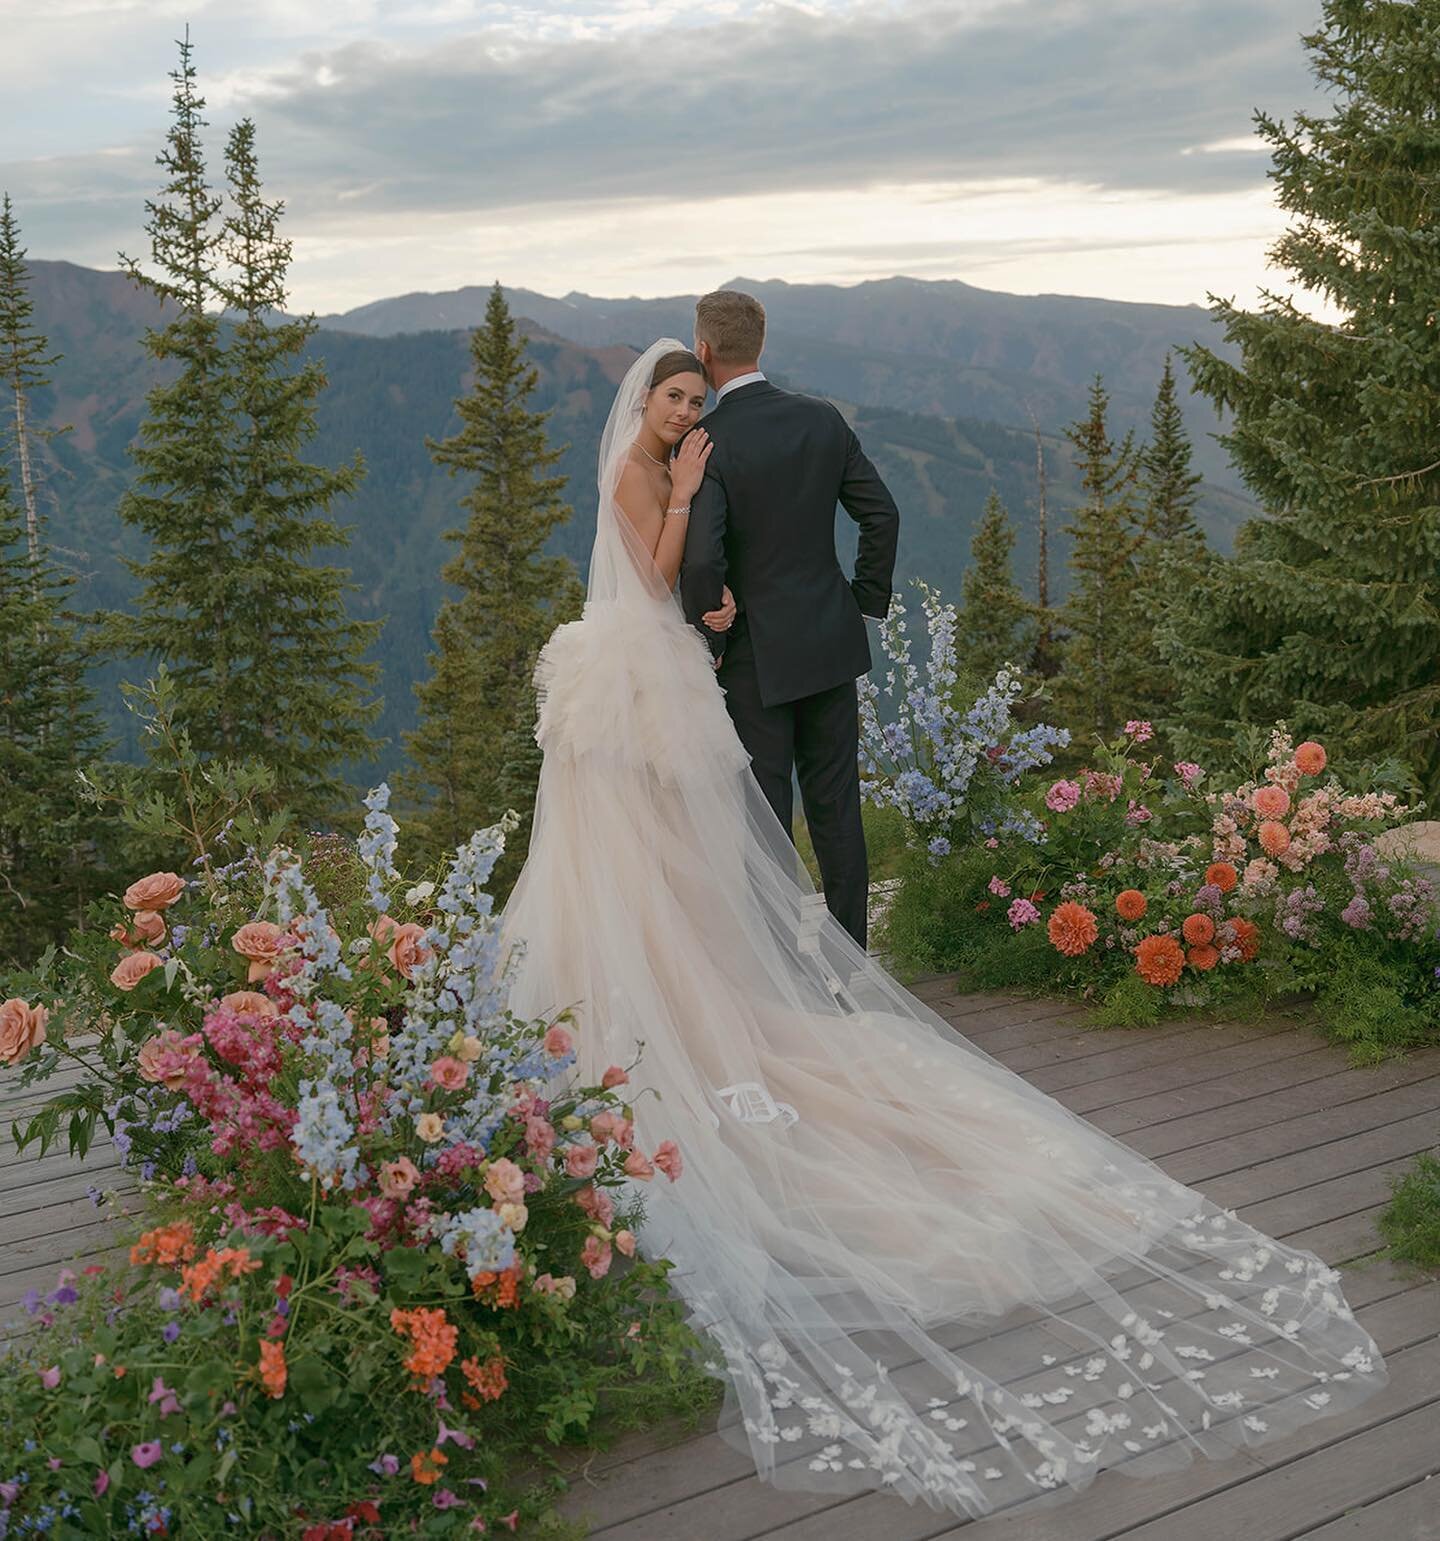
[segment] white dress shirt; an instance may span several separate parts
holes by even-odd
[[[730,392],[741,387],[754,383],[764,381],[766,377],[763,372],[756,370],[734,378],[718,390],[716,394],[716,405]]]

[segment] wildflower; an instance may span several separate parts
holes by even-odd
[[[1363,894],[1356,893],[1342,911],[1340,917],[1343,923],[1355,930],[1366,930],[1370,928],[1371,920],[1371,906]]]
[[[448,1463],[448,1459],[439,1448],[432,1448],[428,1453],[416,1452],[411,1459],[411,1472],[414,1480],[423,1485],[430,1485],[436,1482],[440,1475],[440,1468]]]
[[[1302,775],[1314,776],[1319,774],[1324,770],[1327,763],[1327,753],[1319,743],[1312,741],[1306,741],[1296,747],[1293,757],[1295,765]]]
[[[1131,799],[1127,804],[1126,823],[1133,827],[1150,821],[1154,817],[1150,809],[1143,804]]]
[[[461,1373],[478,1397],[485,1401],[497,1400],[508,1387],[503,1358],[496,1354],[482,1363],[473,1357],[463,1360],[460,1365]]]
[[[1188,915],[1182,923],[1181,931],[1186,941],[1195,947],[1205,946],[1211,942],[1215,934],[1215,925],[1210,916],[1198,912]]]
[[[951,843],[945,836],[936,836],[928,842],[927,850],[933,863],[937,863],[951,853]]]
[[[397,1474],[400,1468],[399,1460],[393,1454],[385,1453],[369,1464],[369,1469],[377,1474],[389,1477]]]
[[[443,1488],[436,1491],[432,1498],[432,1503],[435,1508],[441,1510],[447,1510],[460,1506],[462,1501],[451,1489]]]
[[[259,1348],[258,1373],[262,1384],[272,1399],[282,1398],[286,1389],[288,1373],[283,1344],[276,1341],[263,1341]]]
[[[602,1077],[601,1084],[605,1089],[612,1089],[627,1084],[630,1079],[627,1072],[621,1067],[617,1065],[612,1065],[606,1069]]]
[[[1127,889],[1118,894],[1115,901],[1115,911],[1122,919],[1133,922],[1143,918],[1148,907],[1145,895],[1137,889]]]
[[[656,1168],[665,1174],[672,1183],[681,1176],[683,1168],[681,1153],[675,1142],[667,1139],[660,1144],[655,1151],[652,1159]]]
[[[1081,796],[1081,786],[1074,781],[1062,779],[1052,784],[1045,796],[1045,805],[1052,811],[1059,813],[1068,812],[1078,804]]]
[[[1007,909],[1007,919],[1013,930],[1017,931],[1040,920],[1040,912],[1031,900],[1023,898],[1016,898]]]
[[[987,889],[998,898],[1008,898],[1011,893],[1010,885],[997,875],[990,878]]]
[[[102,1497],[110,1485],[110,1478],[107,1470],[101,1469],[96,1475],[94,1480],[93,1489],[95,1497]]]
[[[1178,981],[1184,969],[1185,955],[1175,938],[1167,935],[1152,935],[1141,940],[1136,949],[1136,970],[1146,982],[1157,987],[1171,985]]]
[[[162,1458],[163,1450],[161,1443],[156,1440],[134,1444],[131,1451],[132,1460],[136,1466],[143,1470],[152,1467]]]
[[[1124,729],[1125,735],[1131,738],[1135,744],[1143,744],[1153,738],[1153,727],[1149,721],[1135,720],[1125,722]]]
[[[39,1371],[39,1376],[42,1386],[49,1391],[55,1389],[60,1385],[61,1377],[61,1372],[58,1366],[53,1366]]]
[[[163,1418],[181,1410],[176,1393],[170,1388],[166,1387],[162,1376],[155,1376],[148,1398],[149,1405],[159,1404],[159,1416]]]
[[[1068,901],[1058,906],[1051,916],[1047,928],[1049,939],[1059,952],[1068,956],[1080,956],[1086,952],[1098,937],[1098,925],[1095,915],[1086,907],[1073,901]]]
[[[1193,762],[1175,762],[1174,768],[1186,790],[1192,790],[1204,776],[1205,772],[1199,765]]]

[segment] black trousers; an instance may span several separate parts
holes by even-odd
[[[868,861],[861,817],[858,758],[858,695],[853,681],[795,701],[767,707],[761,701],[751,642],[742,613],[731,630],[718,674],[732,721],[752,761],[752,772],[781,824],[793,840],[793,779],[798,777],[804,813],[820,869],[827,908],[863,949],[867,935]]]

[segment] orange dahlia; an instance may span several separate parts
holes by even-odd
[[[1319,743],[1312,741],[1306,741],[1299,745],[1294,752],[1294,763],[1303,775],[1318,775],[1327,765],[1327,753]]]
[[[1095,916],[1088,908],[1074,901],[1068,901],[1058,906],[1051,916],[1047,928],[1050,941],[1063,955],[1076,956],[1084,954],[1098,937],[1098,924]]]
[[[1260,936],[1259,927],[1253,922],[1242,917],[1232,917],[1229,924],[1241,954],[1241,962],[1251,962],[1258,956],[1260,949]]]
[[[1236,869],[1229,861],[1217,861],[1208,866],[1205,873],[1205,883],[1219,888],[1222,893],[1230,893],[1238,884],[1238,874]]]
[[[1188,950],[1186,960],[1189,966],[1199,971],[1207,971],[1214,968],[1220,961],[1220,951],[1212,945],[1203,944],[1192,947]]]
[[[1147,908],[1147,901],[1143,893],[1136,889],[1128,889],[1118,894],[1115,901],[1115,908],[1118,915],[1128,921],[1138,920],[1145,915]]]
[[[1281,855],[1289,848],[1291,841],[1290,832],[1284,824],[1274,820],[1266,820],[1259,825],[1257,836],[1260,846],[1270,856],[1275,857]]]
[[[1276,819],[1283,818],[1290,808],[1290,798],[1283,786],[1268,784],[1256,789],[1251,798],[1254,809],[1264,818]]]
[[[1215,934],[1215,925],[1210,916],[1197,912],[1187,916],[1182,924],[1182,932],[1186,941],[1196,947],[1204,946],[1212,942]]]
[[[1183,972],[1185,955],[1178,941],[1171,935],[1154,935],[1143,939],[1135,950],[1137,971],[1147,983],[1158,987],[1176,984]]]

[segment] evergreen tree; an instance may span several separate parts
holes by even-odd
[[[1073,447],[1087,497],[1066,529],[1073,543],[1068,565],[1074,576],[1069,594],[1059,613],[1068,636],[1055,695],[1064,720],[1078,738],[1109,737],[1134,711],[1135,677],[1134,656],[1141,623],[1136,587],[1136,555],[1140,540],[1136,499],[1137,458],[1131,433],[1117,444],[1111,440],[1107,424],[1109,397],[1098,374],[1090,389],[1088,417],[1065,430]]]
[[[1008,663],[1024,667],[1032,640],[1022,626],[1030,610],[1012,576],[1011,557],[1016,535],[1006,510],[997,492],[992,488],[971,544],[972,562],[962,578],[962,602],[957,621],[957,654],[963,665],[984,683],[992,680],[1001,667]]]
[[[33,307],[28,295],[28,275],[17,220],[7,191],[0,200],[0,373],[11,393],[14,417],[13,432],[5,436],[12,441],[19,476],[28,550],[33,572],[38,574],[41,560],[40,515],[38,504],[38,475],[34,453],[34,443],[46,441],[69,429],[42,429],[33,421],[30,393],[50,383],[50,369],[60,356],[50,354],[48,342],[32,325]]]
[[[1176,382],[1168,352],[1151,415],[1151,437],[1138,455],[1138,487],[1142,508],[1142,523],[1146,537],[1166,545],[1204,546],[1204,536],[1193,516],[1202,477],[1191,470],[1192,450],[1176,395]]]
[[[0,471],[0,788],[0,964],[26,964],[79,921],[83,903],[103,878],[96,865],[96,816],[78,797],[77,771],[101,752],[101,737],[84,679],[87,657],[71,619],[61,607],[70,581],[55,572],[44,558],[31,559],[28,534],[13,496],[8,476]]]
[[[222,249],[231,275],[216,284],[233,320],[225,354],[234,422],[234,440],[228,463],[235,540],[229,573],[231,658],[242,662],[226,704],[234,736],[229,753],[259,757],[275,771],[275,799],[301,814],[317,814],[333,803],[341,787],[336,771],[344,762],[370,758],[376,747],[365,730],[380,706],[362,699],[377,670],[362,657],[380,630],[380,622],[357,622],[346,614],[347,570],[315,562],[316,551],[347,545],[349,533],[327,516],[332,500],[354,493],[364,474],[361,459],[335,470],[306,463],[301,451],[316,433],[315,401],[327,382],[323,364],[315,358],[295,367],[317,325],[313,316],[285,320],[282,311],[291,246],[278,232],[282,204],[264,200],[255,154],[254,125],[247,118],[233,128],[225,150],[231,209],[224,224]]]
[[[469,512],[465,527],[446,533],[459,549],[442,570],[442,578],[460,592],[443,602],[435,626],[430,678],[416,686],[420,726],[405,737],[416,767],[408,788],[422,806],[419,834],[431,852],[450,848],[513,806],[527,822],[513,839],[499,887],[516,871],[525,847],[539,759],[524,743],[533,730],[535,707],[532,676],[536,655],[555,625],[578,612],[582,592],[569,559],[542,554],[549,536],[570,514],[559,498],[565,478],[545,475],[562,453],[549,447],[544,429],[549,413],[531,412],[525,404],[537,381],[498,283],[491,293],[484,324],[472,333],[473,389],[455,404],[462,424],[455,436],[427,443],[435,462],[474,480],[460,503]]]
[[[1223,442],[1266,514],[1239,532],[1232,561],[1213,563],[1168,640],[1184,687],[1181,703],[1189,754],[1224,761],[1241,725],[1287,720],[1298,734],[1328,739],[1333,755],[1405,757],[1433,802],[1440,785],[1440,462],[1436,442],[1436,404],[1440,399],[1440,246],[1435,241],[1440,155],[1440,0],[1325,0],[1321,30],[1305,38],[1313,71],[1331,93],[1332,111],[1297,115],[1292,128],[1257,111],[1257,132],[1271,144],[1277,198],[1296,218],[1269,255],[1305,289],[1327,297],[1344,318],[1335,326],[1308,317],[1287,298],[1268,293],[1257,312],[1216,300],[1214,310],[1241,356],[1236,365],[1199,346],[1184,350],[1198,388],[1232,416]]]
[[[235,750],[239,728],[237,683],[247,661],[236,636],[236,611],[248,581],[236,562],[237,528],[230,472],[232,421],[220,316],[209,309],[221,236],[211,225],[222,201],[208,189],[200,132],[204,125],[187,34],[173,79],[173,119],[159,163],[169,177],[159,200],[146,203],[155,275],[146,274],[136,261],[120,254],[123,270],[164,304],[166,320],[145,333],[144,346],[153,360],[167,367],[166,378],[147,395],[148,415],[130,452],[140,474],[119,502],[119,517],[148,535],[152,547],[145,560],[128,562],[140,584],[131,612],[107,617],[106,638],[117,652],[164,660],[174,677],[178,717],[201,755]]]

